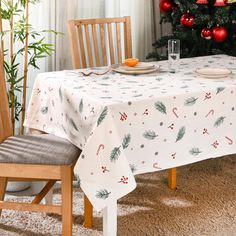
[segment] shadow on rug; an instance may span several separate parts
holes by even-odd
[[[126,196],[119,201],[118,218],[118,236],[166,236],[170,235],[183,236],[231,236],[235,235],[236,229],[236,156],[229,156],[220,158],[213,159],[178,168],[178,186],[177,190],[168,190],[166,177],[167,173],[163,171],[135,176],[138,184],[136,190]],[[59,216],[36,213],[28,213],[9,211],[3,211],[2,217],[0,221],[0,235],[3,236],[7,235],[11,236],[20,235],[29,236],[54,235],[60,235],[61,229],[61,219]],[[94,230],[88,230],[83,228],[83,195],[79,188],[74,188],[74,214],[73,235],[90,236],[102,235],[102,217],[101,213],[94,212]],[[59,189],[54,191],[54,201],[60,203],[60,198]],[[32,197],[20,197],[19,199],[25,201],[30,201]],[[6,197],[11,200],[17,199],[12,196]]]

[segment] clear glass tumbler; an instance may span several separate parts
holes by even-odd
[[[171,73],[175,73],[178,72],[179,68],[180,60],[180,40],[176,39],[171,39],[169,40],[168,41],[168,56],[169,70]]]

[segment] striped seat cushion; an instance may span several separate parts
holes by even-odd
[[[72,163],[76,159],[79,157],[81,151],[75,146],[68,141],[64,139],[57,137],[53,135],[45,134],[41,134],[39,135],[26,135],[12,136],[8,138],[2,143],[0,145],[0,163],[6,163],[29,164],[52,165],[68,165]]]

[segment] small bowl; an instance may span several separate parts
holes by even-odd
[[[128,58],[124,60],[124,64],[130,67],[132,67],[136,66],[139,61],[139,59],[135,58]]]

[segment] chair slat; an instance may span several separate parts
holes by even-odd
[[[96,66],[101,66],[99,56],[98,42],[97,37],[96,25],[94,23],[92,26],[93,44],[94,42],[94,50],[96,62]]]
[[[104,25],[102,24],[100,24],[100,30],[101,44],[102,48],[103,64],[106,65],[107,65],[107,58],[106,47],[105,38],[105,34]]]
[[[117,46],[117,51],[118,59],[118,63],[121,63],[122,61],[122,56],[121,43],[121,39],[120,24],[118,23],[116,23],[116,30]]]
[[[88,63],[89,67],[93,67],[95,65],[93,65],[92,50],[90,41],[90,37],[89,32],[88,25],[84,25],[86,40],[87,47],[88,57]]]
[[[73,64],[73,68],[84,68],[88,66],[94,66],[96,63],[96,66],[108,65],[108,63],[114,64],[115,62],[121,63],[124,56],[127,58],[132,56],[131,28],[130,21],[130,17],[120,17],[116,18],[102,18],[98,19],[76,20],[71,20],[69,26],[73,26],[77,30],[78,37],[73,36],[73,32],[69,32],[71,44],[75,44],[71,48]],[[69,31],[73,31],[71,27],[69,27]],[[123,43],[123,32],[124,34],[124,46]],[[81,61],[80,65],[76,60]],[[125,26],[121,28],[121,24]],[[91,26],[91,32],[89,31]],[[78,44],[76,40],[80,42]],[[78,53],[78,55],[72,55]],[[74,48],[77,46],[77,49]]]
[[[128,58],[132,57],[132,48],[131,33],[131,26],[130,17],[125,17],[126,19],[126,23],[125,21],[124,26],[125,42],[125,57]]]
[[[72,20],[68,22],[68,31],[70,42],[71,51],[72,59],[72,63],[74,68],[79,68],[81,67],[78,48],[78,43],[76,29],[75,25],[73,20]]]
[[[113,38],[112,27],[111,23],[106,24],[108,25],[108,36],[109,42],[110,56],[111,64],[114,64],[115,63],[114,54]]]
[[[79,37],[80,50],[81,54],[82,66],[84,68],[86,68],[86,63],[85,50],[83,36],[82,30],[82,26],[78,26],[77,28]]]

